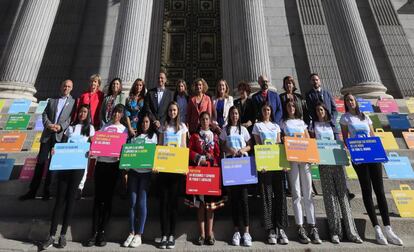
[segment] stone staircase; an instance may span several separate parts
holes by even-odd
[[[339,245],[330,244],[327,224],[322,195],[314,196],[317,219],[317,223],[321,236],[325,241],[323,245],[303,245],[296,242],[296,229],[294,223],[291,198],[288,198],[288,210],[290,217],[290,225],[286,232],[292,243],[286,246],[277,245],[273,246],[265,245],[266,235],[261,225],[260,200],[252,186],[249,200],[251,211],[251,232],[254,242],[253,247],[249,248],[234,247],[228,245],[232,235],[233,231],[229,204],[215,213],[215,233],[217,244],[211,247],[199,247],[193,244],[198,235],[196,220],[196,210],[187,208],[184,204],[179,203],[179,217],[177,225],[177,251],[238,251],[242,250],[268,251],[276,249],[282,251],[414,251],[414,218],[401,218],[389,191],[398,189],[400,184],[409,184],[414,190],[414,180],[398,180],[388,179],[384,170],[384,185],[391,218],[391,223],[396,233],[402,237],[405,243],[404,247],[376,245],[374,231],[364,208],[358,180],[354,179],[349,179],[349,189],[357,196],[350,202],[359,233],[365,240],[364,244],[360,245],[344,242]],[[55,200],[43,201],[39,198],[23,202],[18,201],[18,196],[26,192],[30,182],[18,180],[24,161],[27,157],[35,157],[37,152],[30,152],[35,133],[32,129],[35,116],[32,116],[31,123],[27,131],[28,135],[22,151],[15,153],[8,153],[8,158],[15,158],[15,165],[10,180],[5,182],[0,182],[0,251],[36,251],[37,247],[32,243],[45,239],[48,233],[51,214]],[[128,233],[128,200],[121,198],[122,186],[118,185],[113,204],[113,216],[106,234],[109,244],[104,248],[83,248],[79,242],[87,239],[90,233],[93,198],[93,181],[89,180],[84,191],[84,197],[77,202],[74,219],[68,233],[68,240],[73,241],[64,249],[58,251],[114,251],[125,250],[118,245],[125,239]],[[157,189],[157,185],[153,182],[149,202],[149,214],[144,235],[144,245],[138,248],[139,251],[148,251],[156,249],[153,241],[160,233],[158,200],[154,193]],[[387,152],[396,152],[401,156],[407,156],[414,167],[414,150],[408,150],[400,131],[392,131],[399,146],[399,150],[392,150]],[[5,132],[2,128],[7,118],[7,103],[1,112],[0,123],[0,134]],[[385,131],[390,131],[386,116],[376,110]],[[402,113],[408,112],[402,100],[397,100]],[[322,192],[319,179],[314,181],[318,193]],[[33,114],[35,108],[31,108],[29,113]],[[413,113],[408,117],[414,117]]]

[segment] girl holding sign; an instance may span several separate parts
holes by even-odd
[[[377,242],[382,245],[386,245],[389,243],[402,246],[403,242],[393,231],[390,225],[390,221],[387,202],[384,191],[382,172],[382,163],[364,163],[358,164],[352,163],[353,166],[357,174],[360,184],[365,207],[375,230]],[[352,94],[348,93],[344,97],[346,113],[341,116],[340,123],[343,137],[345,142],[348,137],[353,138],[362,133],[367,136],[375,136],[370,118],[360,111],[359,106],[355,98]],[[376,196],[384,227],[384,234],[378,222],[372,197],[372,188],[373,188]]]
[[[346,178],[341,165],[319,165],[320,178],[322,186],[325,209],[332,243],[339,244],[343,236],[341,217],[342,215],[346,235],[350,241],[357,243],[363,243],[358,233],[352,214],[347,191]],[[335,125],[331,123],[331,117],[329,112],[323,103],[317,103],[315,108],[316,120],[312,124],[310,129],[312,136],[318,139],[334,140],[339,138],[337,132]]]
[[[189,141],[190,157],[190,164],[197,166],[212,166],[218,169],[220,158],[220,151],[218,142],[218,138],[210,129],[211,118],[209,113],[205,111],[200,114],[199,119],[200,123],[198,133],[193,133]],[[186,200],[186,204],[198,208],[197,214],[198,218],[198,223],[200,235],[197,241],[198,245],[203,245],[205,243],[209,245],[214,245],[215,241],[213,229],[214,214],[214,210],[225,205],[221,197],[215,196],[195,195],[192,200]]]
[[[141,237],[143,233],[147,215],[147,199],[151,178],[151,169],[129,169],[128,174],[127,186],[130,200],[129,218],[130,224],[130,233],[123,244],[124,247],[130,247],[134,248],[139,246],[143,243]],[[145,114],[142,118],[138,126],[138,130],[137,132],[138,136],[131,141],[132,143],[136,139],[142,139],[147,144],[157,144],[157,136],[153,116],[149,114]]]
[[[75,204],[75,199],[79,184],[83,176],[86,178],[86,170],[61,170],[56,172],[58,180],[57,185],[57,192],[55,204],[52,215],[51,225],[48,239],[41,245],[42,250],[50,247],[54,244],[59,218],[61,214],[63,206],[65,206],[60,235],[57,247],[63,249],[66,245],[66,234],[69,223],[70,224]],[[77,143],[86,143],[95,133],[94,127],[91,123],[90,112],[89,105],[83,104],[79,106],[79,108],[75,122],[67,128],[65,135],[69,138],[68,142]]]
[[[95,190],[95,194],[93,210],[93,215],[92,234],[91,238],[84,243],[85,247],[90,247],[94,245],[101,247],[106,245],[105,236],[105,230],[111,216],[112,204],[112,200],[116,183],[119,173],[119,158],[115,157],[99,157],[98,156],[94,174]],[[123,120],[125,107],[121,104],[117,104],[113,109],[110,122],[102,127],[100,131],[107,131],[128,134],[128,129],[120,122]]]
[[[259,175],[259,188],[262,200],[264,224],[265,228],[268,233],[268,244],[274,244],[278,243],[285,245],[289,243],[289,241],[284,229],[288,224],[287,201],[284,187],[285,181],[285,176],[283,171],[267,171],[263,170]],[[269,144],[276,144],[280,143],[280,126],[273,122],[273,116],[272,107],[268,104],[262,105],[259,121],[254,124],[252,133],[254,136],[256,144],[262,145]]]
[[[247,156],[251,148],[251,143],[250,136],[247,129],[243,126],[242,127],[238,109],[233,105],[229,110],[228,123],[221,132],[220,136],[220,140],[222,140],[222,149],[228,157],[238,157]],[[252,246],[252,238],[249,233],[249,217],[248,194],[248,189],[247,185],[238,185],[229,187],[232,209],[232,215],[235,232],[232,239],[232,244],[239,247],[242,238],[244,246]],[[244,233],[242,237],[240,233],[242,226],[244,229]]]
[[[292,188],[292,199],[296,225],[298,226],[298,235],[300,243],[306,244],[310,242],[317,244],[323,243],[319,237],[318,230],[316,227],[316,222],[314,210],[314,202],[312,196],[312,180],[310,166],[308,163],[290,162],[291,168],[289,174],[290,184]],[[309,134],[305,123],[301,118],[303,117],[297,107],[297,103],[289,100],[284,108],[283,116],[283,120],[281,124],[281,128],[286,136],[294,136],[295,134],[299,134],[306,138],[309,138]],[[309,238],[307,233],[303,225],[303,213],[301,201],[302,201],[302,196],[304,204],[307,222],[311,229]]]
[[[158,175],[160,190],[160,212],[161,234],[160,248],[163,249],[167,248],[171,249],[175,247],[175,230],[177,215],[179,190],[179,186],[183,181],[183,176],[179,174],[169,173],[159,173]],[[160,145],[186,148],[186,142],[188,129],[184,123],[180,122],[179,108],[177,102],[172,101],[168,107],[168,112],[165,124],[160,131],[159,143]]]

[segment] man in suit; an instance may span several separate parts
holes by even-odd
[[[154,125],[158,128],[165,123],[168,112],[168,104],[174,100],[174,93],[166,88],[165,85],[167,81],[166,75],[164,72],[160,72],[159,77],[158,83],[157,87],[149,90],[145,97],[144,104],[144,111],[153,115],[155,119]]]
[[[18,199],[22,200],[26,200],[35,198],[38,189],[40,185],[44,167],[46,162],[49,158],[51,152],[55,144],[61,142],[65,131],[70,123],[71,117],[75,107],[75,101],[70,94],[73,88],[73,82],[70,80],[66,80],[62,82],[60,89],[60,97],[53,99],[49,99],[48,103],[42,115],[42,120],[44,127],[40,140],[40,149],[37,157],[37,161],[33,177],[30,186],[29,192],[23,195]],[[51,182],[51,172],[48,170],[44,186],[43,197],[44,200],[48,200],[50,197],[49,187]]]
[[[260,118],[261,109],[264,104],[267,103],[272,107],[273,113],[273,122],[280,124],[280,122],[282,118],[282,105],[278,93],[273,91],[269,90],[269,85],[270,83],[266,75],[260,75],[258,79],[258,84],[260,85],[261,89],[261,90],[256,93],[252,96],[252,100],[256,111],[256,119]]]
[[[331,93],[327,90],[322,88],[321,85],[320,77],[316,73],[312,73],[309,78],[310,82],[313,87],[306,95],[306,100],[307,106],[309,109],[309,114],[311,118],[311,120],[315,120],[316,116],[314,107],[315,108],[318,102],[323,102],[330,114],[332,123],[335,125],[336,120],[337,112],[335,101]]]

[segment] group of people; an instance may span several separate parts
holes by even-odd
[[[44,130],[34,176],[28,193],[20,197],[21,200],[34,199],[39,186],[46,160],[53,154],[53,144],[60,142],[89,142],[96,130],[126,133],[132,143],[137,141],[162,145],[189,148],[189,165],[215,167],[219,170],[221,158],[233,158],[254,155],[253,145],[283,143],[283,136],[297,136],[320,139],[343,140],[361,133],[372,137],[373,131],[371,119],[360,111],[355,96],[347,93],[344,98],[346,112],[340,119],[341,135],[335,126],[337,113],[335,102],[330,92],[322,87],[318,74],[311,74],[309,78],[312,87],[305,97],[298,93],[293,77],[288,76],[283,79],[284,94],[279,94],[269,89],[270,83],[265,75],[259,76],[258,83],[261,89],[251,96],[250,85],[244,82],[238,84],[239,98],[234,100],[230,93],[230,88],[226,80],[219,80],[213,98],[207,94],[208,86],[204,79],[196,79],[190,88],[193,96],[189,96],[186,81],[178,80],[175,92],[165,87],[167,80],[165,72],[160,72],[157,87],[147,90],[143,79],[136,79],[126,97],[122,92],[122,82],[118,77],[111,81],[105,96],[100,90],[101,78],[97,74],[90,77],[89,90],[75,100],[70,95],[73,85],[72,81],[66,79],[61,86],[61,95],[55,99],[50,99],[43,115]],[[184,182],[184,175],[158,172],[150,169],[131,169],[121,175],[119,168],[119,158],[109,157],[97,157],[94,173],[94,199],[91,236],[83,245],[88,246],[106,246],[105,232],[111,216],[112,200],[118,177],[127,185],[130,202],[129,214],[130,232],[122,246],[135,248],[141,244],[147,215],[147,200],[152,174],[156,177],[159,192],[161,235],[158,242],[161,249],[175,247],[175,232],[180,189]],[[268,235],[268,244],[289,244],[285,230],[288,224],[286,185],[290,184],[297,233],[299,242],[321,244],[315,217],[311,172],[309,163],[290,162],[291,169],[279,171],[259,171],[257,188],[260,195],[264,228]],[[319,165],[320,176],[331,242],[338,243],[344,238],[356,243],[362,243],[352,215],[344,170],[343,166]],[[375,231],[377,243],[385,245],[389,243],[403,245],[402,240],[392,231],[382,177],[382,165],[377,163],[365,164],[353,164],[360,182],[364,204]],[[66,246],[65,236],[75,205],[76,194],[84,188],[87,170],[57,171],[58,184],[49,237],[41,246],[45,249],[55,244],[58,220],[63,208],[63,223],[57,246],[62,248]],[[233,245],[253,246],[249,226],[248,185],[228,186],[225,191],[230,199],[234,231],[231,241]],[[225,204],[224,198],[220,196],[195,195],[184,199],[189,206],[197,208],[197,220],[199,232],[198,244],[214,245],[214,211]],[[372,197],[372,187],[376,196],[384,227],[379,226]],[[52,175],[48,171],[42,199],[48,200],[50,196],[49,186]],[[307,228],[305,228],[303,214],[306,215]]]

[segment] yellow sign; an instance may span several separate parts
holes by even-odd
[[[278,144],[274,145],[254,145],[255,155],[256,169],[259,171],[265,170],[268,171],[279,171],[285,168],[290,168],[290,164],[287,160],[285,149],[282,144]]]
[[[38,152],[40,148],[40,140],[42,133],[43,132],[37,132],[35,136],[31,147],[31,151],[34,152]]]
[[[154,170],[157,170],[159,172],[174,173],[187,174],[188,170],[189,149],[187,148],[176,147],[166,146],[156,146],[155,156],[154,163]]]
[[[5,100],[4,99],[0,99],[0,114],[1,112],[3,107],[5,103]]]
[[[406,184],[401,184],[400,186],[400,190],[391,190],[391,193],[398,210],[401,217],[403,217],[414,218],[414,190],[411,190],[410,186]]]
[[[408,100],[404,100],[406,101],[406,105],[409,111],[409,113],[414,113],[414,98],[409,98]]]
[[[384,132],[384,130],[382,129],[377,128],[374,133],[376,136],[380,138],[383,146],[385,150],[394,150],[399,149],[399,147],[392,133],[393,132]]]
[[[345,169],[348,179],[358,179],[358,177],[352,165],[347,165],[349,166],[345,166]]]

